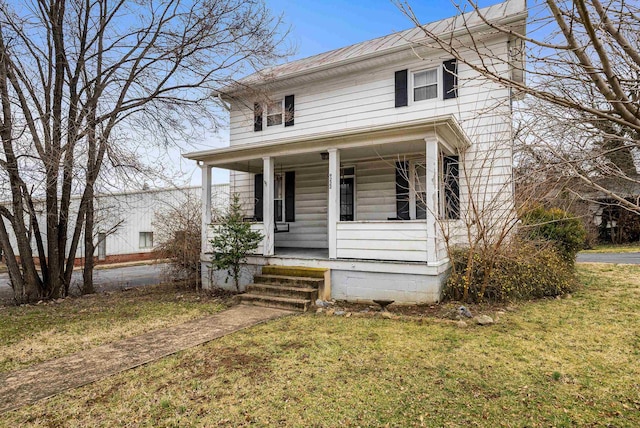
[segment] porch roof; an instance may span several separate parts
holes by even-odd
[[[375,146],[380,146],[374,151],[378,155],[384,155],[386,151],[392,150],[396,154],[401,147],[397,143],[414,143],[421,144],[425,138],[434,138],[448,153],[460,152],[470,146],[471,142],[453,115],[446,115],[419,121],[405,122],[401,125],[385,125],[374,127],[358,128],[277,140],[264,143],[242,144],[216,149],[182,154],[185,158],[201,162],[206,165],[233,170],[253,172],[248,161],[260,159],[266,156],[286,156],[310,154],[318,154],[331,148],[344,149],[354,149]]]

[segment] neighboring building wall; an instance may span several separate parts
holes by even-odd
[[[96,220],[94,241],[96,245],[96,263],[109,263],[149,259],[153,257],[154,238],[157,226],[153,224],[155,213],[171,207],[179,207],[189,199],[200,205],[201,201],[201,186],[172,189],[159,189],[101,195],[97,196],[95,202],[95,216]],[[229,184],[213,185],[212,194],[213,209],[223,210],[228,206],[229,190]],[[81,237],[76,254],[76,263],[80,265],[84,256],[84,238]],[[73,198],[71,204],[71,218],[74,219],[77,214],[79,198]],[[44,220],[44,214],[38,219],[42,232],[46,231]],[[32,252],[37,255],[36,242],[32,242]],[[14,249],[16,249],[15,236],[10,234]],[[72,237],[73,229],[69,233],[69,241]]]

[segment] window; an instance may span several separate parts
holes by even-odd
[[[103,262],[106,258],[106,233],[100,232],[98,234],[98,260]]]
[[[438,69],[429,69],[431,70],[420,71],[413,74],[413,81],[414,101],[419,101],[437,98],[438,94]]]
[[[426,219],[427,210],[426,201],[426,167],[424,163],[416,163],[413,164],[414,186],[415,208],[415,219]]]
[[[267,126],[272,126],[281,125],[283,122],[283,100],[281,99],[276,101],[268,103],[267,106]]]
[[[340,221],[354,221],[355,217],[355,206],[354,202],[355,192],[355,167],[345,167],[341,168],[340,189]]]
[[[284,198],[284,178],[283,174],[274,174],[274,214],[276,222],[282,222],[284,219],[284,206],[283,202]]]
[[[396,162],[396,220],[422,220],[426,219],[427,212],[426,195],[426,167],[424,161],[415,160],[405,161]]]
[[[266,113],[266,126],[268,127],[285,125],[283,127],[289,127],[294,125],[295,121],[295,96],[292,94],[284,96],[285,97],[267,103],[261,102],[255,102],[253,111],[254,115],[254,131],[257,132],[262,131],[265,119],[264,117]]]
[[[140,232],[139,235],[139,248],[144,249],[153,248],[153,232]]]
[[[442,205],[441,216],[445,219],[460,219],[460,200],[459,177],[459,156],[444,156],[442,164],[442,176],[441,207]]]

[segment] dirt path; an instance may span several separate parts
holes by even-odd
[[[21,370],[0,374],[0,413],[18,408],[44,398],[50,397],[69,389],[76,388],[112,375],[164,357],[257,324],[293,313],[285,310],[243,305],[239,305],[208,317],[111,343],[54,360],[47,361]]]

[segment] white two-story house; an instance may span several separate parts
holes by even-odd
[[[492,201],[492,210],[513,210],[511,178],[512,152],[511,90],[486,78],[431,44],[420,27],[277,66],[246,77],[237,85],[220,91],[219,95],[230,107],[230,147],[186,154],[203,166],[203,263],[207,265],[211,217],[211,167],[231,170],[231,192],[239,193],[248,221],[265,236],[257,252],[247,260],[249,269],[243,278],[244,285],[265,265],[325,268],[330,288],[324,298],[359,300],[387,299],[405,303],[438,302],[449,265],[446,242],[463,242],[469,229],[467,211]],[[474,12],[428,24],[429,30],[451,39],[463,56],[470,43],[469,32],[474,34],[475,47],[492,52],[498,71],[514,77],[513,61],[519,61],[512,46],[521,41],[494,29]],[[512,0],[481,10],[486,21],[524,33],[527,12],[524,0]],[[205,266],[203,284],[213,279]],[[469,61],[481,61],[469,48]]]

